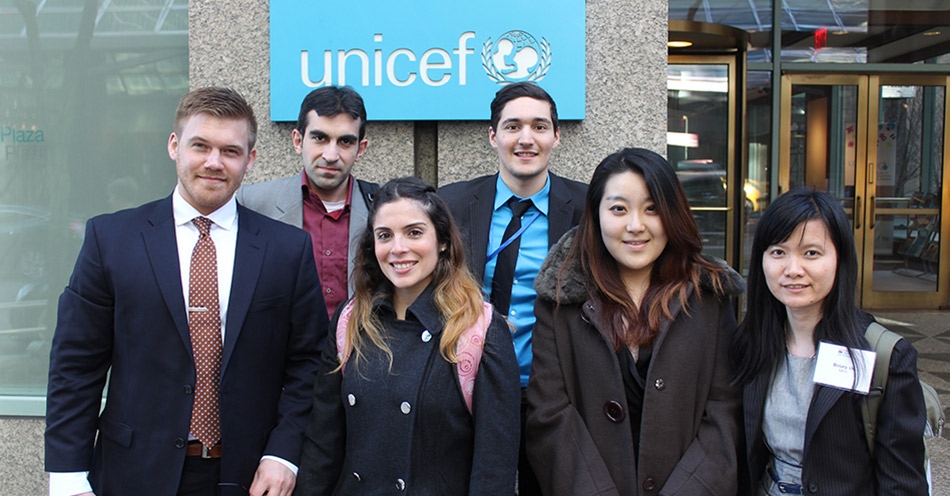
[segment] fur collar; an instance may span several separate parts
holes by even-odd
[[[554,302],[556,302],[558,275],[569,254],[577,229],[576,227],[566,233],[549,252],[540,269],[535,281],[535,288],[539,297]],[[579,304],[588,300],[589,296],[585,283],[585,279],[577,263],[571,263],[570,267],[565,268],[559,303],[564,304]],[[723,292],[725,296],[735,297],[745,292],[745,283],[742,277],[724,261],[720,259],[703,255],[704,258],[725,269],[722,279]],[[705,270],[701,277],[701,286],[704,291],[709,292],[713,290],[708,274]]]

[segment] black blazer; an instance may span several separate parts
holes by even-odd
[[[817,385],[808,413],[804,443],[803,484],[808,494],[852,496],[857,495],[928,495],[928,488],[924,472],[924,446],[922,436],[926,420],[923,396],[917,374],[917,351],[903,338],[897,344],[891,357],[887,387],[878,415],[874,458],[869,454],[861,413],[863,395]],[[744,388],[743,398],[747,459],[750,480],[746,481],[754,494],[771,456],[764,440],[762,420],[766,398],[770,384],[770,374],[761,374]]]
[[[482,284],[487,254],[487,247],[496,190],[498,173],[465,181],[459,182],[440,187],[438,193],[448,204],[465,240],[468,250],[466,254],[469,267],[477,282]],[[564,233],[580,222],[584,207],[587,185],[549,173],[550,183],[550,197],[548,223],[548,247],[554,246]]]
[[[181,281],[171,196],[140,207],[90,219],[72,277],[59,300],[59,318],[52,344],[48,393],[45,463],[46,471],[65,472],[87,471],[95,494],[167,495],[176,493],[183,467],[194,395],[195,371]],[[302,440],[311,405],[311,393],[316,374],[318,343],[327,333],[327,320],[309,236],[301,230],[267,218],[239,205],[236,248],[223,351],[220,386],[222,443],[221,480],[249,487],[262,455],[273,455],[298,464]],[[100,415],[99,408],[108,371],[110,375],[106,406]]]

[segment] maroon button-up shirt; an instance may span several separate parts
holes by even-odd
[[[348,289],[348,276],[347,272],[349,233],[350,209],[354,182],[351,175],[344,208],[333,212],[328,212],[322,201],[309,187],[306,171],[303,171],[301,187],[303,198],[303,229],[311,235],[315,261],[328,313],[331,318],[337,306],[347,299]]]

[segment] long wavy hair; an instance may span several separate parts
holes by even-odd
[[[850,349],[869,347],[862,334],[871,318],[856,307],[855,300],[858,265],[850,223],[838,201],[831,194],[802,187],[792,190],[778,197],[766,210],[758,223],[752,245],[747,286],[747,313],[739,326],[729,353],[734,365],[734,384],[746,384],[762,373],[771,374],[787,353],[786,323],[787,319],[786,307],[769,290],[762,264],[763,256],[770,246],[787,241],[799,225],[808,222],[820,222],[824,224],[837,253],[837,267],[834,284],[822,306],[822,318],[816,326],[813,339],[816,347],[821,340],[846,346]]]
[[[594,171],[587,192],[583,216],[567,262],[560,268],[558,290],[566,268],[575,263],[579,263],[586,279],[587,288],[593,300],[598,301],[604,313],[604,321],[608,323],[615,348],[619,349],[624,345],[650,346],[655,340],[664,318],[672,319],[671,304],[676,299],[686,312],[690,286],[695,287],[698,296],[701,273],[707,271],[718,298],[722,291],[721,273],[723,269],[703,257],[700,235],[681,184],[672,168],[664,158],[648,149],[628,148],[607,156]],[[667,245],[653,265],[648,289],[639,307],[631,298],[622,279],[618,264],[604,244],[601,231],[600,206],[607,183],[614,175],[631,172],[642,176],[657,210],[668,239]]]
[[[354,308],[346,330],[346,349],[357,364],[363,357],[366,346],[375,346],[387,354],[391,367],[392,353],[386,342],[386,330],[381,324],[374,305],[376,299],[392,299],[394,290],[393,285],[384,275],[375,254],[374,224],[377,212],[386,204],[404,199],[414,202],[428,217],[435,229],[438,245],[446,248],[438,253],[438,260],[432,278],[434,301],[445,324],[440,341],[440,352],[444,359],[457,364],[456,345],[462,333],[474,324],[482,314],[483,304],[481,289],[468,269],[464,257],[464,247],[458,229],[446,203],[436,194],[436,190],[422,180],[412,177],[393,179],[379,189],[369,210],[366,227],[359,237],[352,278],[354,282]]]

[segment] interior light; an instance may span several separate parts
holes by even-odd
[[[932,31],[930,32],[926,32],[922,34],[925,36],[932,36],[939,35],[942,33],[939,31]]]
[[[670,40],[672,41],[668,41],[668,47],[673,48],[683,48],[688,47],[693,45],[693,43],[688,41],[682,41]]]

